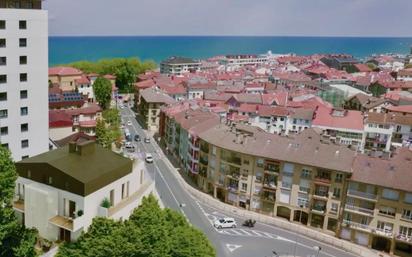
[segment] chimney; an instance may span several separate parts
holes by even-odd
[[[70,143],[69,141],[69,153],[75,153],[77,149],[77,145],[75,141],[71,141]]]

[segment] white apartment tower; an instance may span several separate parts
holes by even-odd
[[[0,143],[11,151],[13,159],[16,161],[48,151],[48,22],[47,11],[41,9],[41,0],[0,0]]]

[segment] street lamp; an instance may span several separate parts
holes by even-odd
[[[296,250],[297,248],[298,234],[296,230],[295,235],[296,236],[295,239],[294,251],[293,256],[296,257]],[[299,218],[299,222],[301,225],[302,211],[303,210],[300,210]],[[302,209],[303,207],[302,203],[299,207]]]
[[[315,256],[319,257],[319,254],[322,248],[319,246],[314,246],[313,248],[316,252],[317,250],[317,255]]]

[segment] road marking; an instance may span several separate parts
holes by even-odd
[[[241,247],[242,247],[242,245],[228,244],[226,244],[226,246],[230,252],[232,252]]]
[[[277,240],[277,236],[273,237],[275,236],[271,234],[266,232],[262,232],[265,236],[269,238],[274,239],[276,238]]]
[[[251,236],[253,235],[245,230],[241,229],[238,230],[241,231],[246,234],[250,236]]]
[[[238,235],[242,235],[243,234],[233,229],[232,229],[230,230],[229,231],[234,233]]]
[[[263,236],[259,233],[253,230],[249,231],[251,232],[257,236],[261,237]]]

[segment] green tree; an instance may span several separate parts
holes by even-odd
[[[96,142],[102,146],[103,147],[109,149],[111,149],[113,143],[120,138],[121,134],[120,130],[118,126],[119,125],[112,125],[107,123],[103,120],[98,120],[96,124]]]
[[[138,73],[139,67],[131,64],[132,63],[128,60],[124,60],[121,64],[117,66],[115,72],[116,80],[116,84],[119,88],[119,91],[124,92],[130,93],[134,82],[136,81],[136,76]]]
[[[119,111],[118,109],[110,108],[111,109],[104,110],[102,115],[103,115],[104,120],[112,126],[114,126],[118,127],[120,124],[120,120]]]
[[[107,79],[102,77],[98,77],[95,81],[93,85],[94,94],[97,101],[102,108],[105,109],[109,106],[111,100],[112,92],[112,87],[111,82]]]
[[[87,233],[83,233],[77,241],[73,243],[65,243],[60,248],[57,257],[79,256],[116,256],[163,257],[215,257],[215,252],[210,243],[203,233],[192,227],[181,214],[173,210],[160,208],[157,201],[151,194],[150,196],[143,199],[141,206],[135,209],[129,220],[123,222],[110,220],[105,218],[95,218]]]
[[[15,167],[8,150],[1,146],[0,147],[0,256],[15,256],[19,257],[28,256],[28,257],[37,256],[34,248],[37,238],[36,231],[32,229],[25,229],[18,221],[15,215],[12,207],[12,203],[14,195],[15,182],[17,178],[17,175]]]

